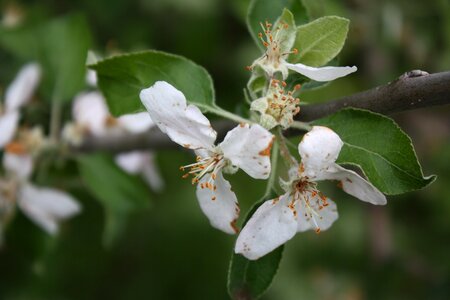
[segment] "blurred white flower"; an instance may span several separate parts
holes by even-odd
[[[7,89],[5,95],[5,99],[2,106],[0,102],[0,148],[2,148],[12,140],[17,130],[18,124],[20,117],[19,109],[25,105],[29,101],[37,86],[41,77],[41,73],[39,65],[35,63],[31,63],[24,66],[19,72],[17,76]]]
[[[3,157],[3,167],[6,172],[6,179],[1,179],[0,190],[0,227],[7,223],[13,211],[16,203],[23,213],[44,230],[50,234],[55,234],[57,233],[60,222],[77,214],[81,211],[80,205],[74,198],[62,191],[51,188],[43,188],[33,185],[29,180],[33,170],[33,159],[29,148],[21,141],[16,141],[6,145]]]
[[[115,118],[111,116],[105,100],[101,93],[97,91],[80,93],[74,100],[72,112],[74,124],[66,124],[63,130],[63,135],[64,139],[74,145],[80,145],[85,135],[90,134],[97,137],[113,137],[122,133],[127,132],[133,134],[139,134],[147,131],[155,125],[147,112],[128,114]],[[141,175],[153,190],[159,191],[163,188],[164,184],[156,165],[154,154],[149,151],[134,151],[126,153],[122,153],[116,156],[115,160],[118,166],[128,173]]]
[[[196,162],[180,168],[189,170],[184,177],[193,176],[192,183],[197,185],[197,197],[202,210],[208,218],[212,226],[232,235],[237,232],[235,223],[240,211],[235,193],[231,189],[230,183],[222,176],[222,171],[235,171],[240,168],[253,178],[262,179],[268,178],[270,171],[270,150],[273,139],[272,134],[259,125],[241,124],[230,131],[219,145],[215,146],[217,133],[213,130],[209,121],[196,106],[187,104],[185,95],[167,82],[159,81],[152,86],[141,91],[140,96],[142,102],[147,109],[152,119],[163,132],[167,134],[172,141],[186,148],[195,150],[197,157]]]
[[[335,163],[341,150],[343,143],[337,134],[328,128],[320,126],[314,126],[312,130],[306,134],[298,147],[302,162],[298,168],[293,168],[290,173],[290,181],[283,183],[286,193],[279,197],[265,202],[258,208],[242,230],[236,242],[235,252],[243,254],[247,258],[253,260],[260,258],[291,239],[296,233],[312,229],[318,233],[329,228],[338,217],[335,203],[318,191],[316,182],[323,180],[338,180],[340,185],[345,192],[363,201],[378,205],[386,205],[386,198],[377,188],[353,171],[344,168]]]

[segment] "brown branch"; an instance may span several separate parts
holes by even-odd
[[[321,104],[305,106],[303,107],[299,117],[300,121],[311,121],[328,115],[347,107],[361,108],[387,115],[409,110],[426,107],[441,105],[450,104],[450,71],[440,73],[430,74],[419,70],[415,70],[404,74],[398,79],[386,85],[380,86],[375,88]]]
[[[311,121],[331,114],[343,108],[350,107],[361,108],[388,115],[403,111],[426,107],[450,104],[450,71],[446,72],[431,74],[421,71],[415,71],[407,72],[398,79],[386,85],[381,86],[365,91],[321,104],[303,106],[299,118],[302,121]],[[114,153],[145,149],[158,150],[172,148],[176,148],[176,144],[171,141],[168,137],[156,128],[142,134],[134,135],[127,134],[122,136],[106,137],[103,138],[91,137],[86,138],[82,145],[72,149],[80,152],[100,151],[105,151]],[[219,140],[232,128],[236,125],[232,122],[228,121],[218,121],[213,123],[213,127],[219,134]]]

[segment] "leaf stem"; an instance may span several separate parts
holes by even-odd
[[[280,151],[281,155],[287,163],[289,165],[293,165],[297,164],[296,160],[295,159],[290,153],[290,152],[286,143],[285,137],[283,136],[281,128],[278,128],[276,131],[276,136],[280,146]]]
[[[208,112],[215,114],[236,122],[239,123],[247,123],[252,124],[253,122],[249,120],[238,115],[232,113],[228,111],[217,106],[213,107],[215,108],[207,108]]]
[[[312,127],[309,123],[305,122],[298,121],[294,121],[290,126],[292,128],[293,128],[306,131],[310,131],[312,128]]]
[[[279,150],[279,144],[277,140],[275,140],[275,141],[272,148],[271,159],[271,172],[269,177],[264,195],[263,199],[264,198],[268,197],[270,194],[272,189],[274,188],[277,171],[278,162]]]
[[[59,135],[61,122],[62,106],[60,101],[54,100],[52,102],[51,110],[50,131],[50,140],[54,143],[56,143],[59,139]]]

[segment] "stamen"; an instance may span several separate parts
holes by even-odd
[[[214,182],[217,177],[217,175],[220,170],[225,164],[224,160],[223,155],[216,154],[210,157],[203,157],[197,156],[195,161],[197,162],[183,166],[179,167],[181,171],[186,171],[184,170],[189,169],[186,174],[183,175],[182,178],[186,178],[192,175],[192,184],[196,184],[207,174],[212,174],[207,181],[200,184],[201,189],[207,188],[211,190],[216,190],[217,188],[214,184]]]

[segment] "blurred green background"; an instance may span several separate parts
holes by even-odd
[[[191,153],[173,150],[157,153],[158,164],[166,182],[166,189],[161,193],[148,192],[142,195],[150,205],[132,213],[125,231],[107,248],[103,243],[105,211],[80,178],[75,160],[53,160],[45,164],[45,174],[37,172],[35,182],[66,189],[82,202],[84,213],[65,223],[58,238],[51,238],[19,213],[8,229],[4,245],[0,252],[0,299],[227,299],[226,282],[228,262],[235,239],[212,228],[198,207],[194,189],[189,182],[181,179],[178,167],[192,161]],[[426,175],[437,174],[439,179],[425,190],[390,198],[387,207],[373,207],[349,197],[332,186],[324,186],[327,195],[338,203],[340,218],[331,229],[318,235],[312,232],[298,235],[287,244],[279,272],[264,299],[450,299],[450,129],[449,106],[397,114],[394,118],[412,138]],[[77,13],[85,15],[91,34],[91,48],[100,56],[145,49],[157,49],[186,56],[206,68],[213,75],[218,102],[221,106],[239,112],[243,99],[242,90],[250,74],[244,69],[260,54],[246,30],[245,19],[248,0],[77,0],[1,1],[4,28],[8,24],[4,16],[14,14],[33,26],[66,14]],[[325,101],[392,81],[405,72],[414,69],[436,72],[450,70],[450,6],[448,0],[409,1],[328,0],[319,2],[317,8],[320,15],[338,15],[351,19],[348,41],[340,57],[339,65],[357,65],[359,69],[356,74],[336,81],[320,90],[306,92],[300,98],[305,102]],[[10,82],[21,65],[27,62],[27,55],[13,51],[0,33],[0,81],[3,88]],[[265,184],[240,173],[230,178],[244,213],[263,192]],[[46,101],[35,101],[27,109],[25,119],[31,124],[48,124],[49,108]],[[66,118],[70,117],[70,102],[64,107]],[[39,100],[46,97],[45,91],[40,91]]]

